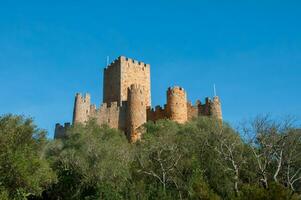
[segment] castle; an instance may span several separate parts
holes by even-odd
[[[140,139],[141,135],[139,127],[148,121],[155,121],[161,119],[169,119],[179,123],[183,123],[197,116],[212,116],[222,121],[221,101],[217,95],[213,99],[207,98],[204,104],[199,101],[194,105],[187,101],[187,96],[186,91],[182,88],[177,86],[167,89],[167,102],[164,107],[156,106],[154,110],[151,106],[150,67],[150,65],[122,56],[120,56],[104,69],[103,92],[103,104],[98,108],[91,103],[91,98],[89,94],[82,95],[77,92],[75,99],[73,117],[73,124],[80,123],[84,123],[91,118],[96,119],[98,125],[107,124],[112,128],[117,128],[124,131],[129,141],[134,142]],[[65,125],[56,124],[54,138],[62,138],[66,130],[70,127],[70,123],[65,123]]]

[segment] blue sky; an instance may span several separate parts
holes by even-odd
[[[213,96],[213,84],[216,84],[218,94],[222,101],[224,119],[233,124],[262,113],[270,113],[276,116],[292,115],[301,120],[301,11],[301,1],[278,0],[222,1],[213,0],[201,1],[166,0],[138,1],[20,1],[1,1],[0,11],[0,114],[10,113],[27,115],[34,118],[38,126],[49,131],[49,137],[53,136],[54,123],[71,121],[74,97],[76,92],[91,92],[93,102],[99,106],[102,100],[102,74],[107,54],[112,59],[120,55],[124,55],[151,64],[152,96],[152,106],[164,104],[166,88],[173,85],[183,86],[188,93],[189,99],[194,102],[198,99],[204,100],[205,96]]]

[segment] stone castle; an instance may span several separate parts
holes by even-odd
[[[122,56],[120,56],[104,69],[103,92],[103,102],[98,109],[95,105],[91,104],[91,98],[89,94],[82,95],[77,92],[75,99],[73,117],[73,124],[86,122],[93,117],[99,125],[107,124],[112,128],[117,128],[124,131],[129,141],[134,142],[141,138],[140,128],[146,121],[155,121],[161,119],[169,119],[179,123],[183,123],[197,116],[211,116],[216,118],[222,120],[221,102],[218,96],[213,97],[213,101],[208,97],[203,105],[199,100],[193,105],[187,101],[187,96],[186,92],[183,88],[176,86],[167,89],[167,102],[163,107],[157,106],[153,109],[151,106],[150,65]],[[62,138],[66,130],[70,127],[70,123],[65,123],[65,125],[56,124],[55,131],[55,138]]]

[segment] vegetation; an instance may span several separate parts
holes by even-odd
[[[236,130],[227,125],[206,117],[198,118],[182,125],[166,120],[145,124],[143,139],[135,144],[129,144],[124,134],[117,130],[104,126],[100,127],[92,120],[85,125],[72,126],[63,140],[47,140],[44,132],[38,129],[31,120],[20,116],[7,115],[0,118],[0,199],[140,199],[193,199],[216,200],[223,199],[246,200],[268,199],[272,200],[291,199],[301,199],[301,130],[293,126],[290,120],[277,121],[267,116],[258,117]]]

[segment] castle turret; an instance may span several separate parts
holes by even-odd
[[[188,120],[187,111],[187,96],[185,91],[183,88],[176,86],[177,87],[169,88],[168,87],[167,96],[167,117],[171,120],[175,121],[179,123],[184,123]]]
[[[85,96],[83,96],[79,93],[77,93],[75,99],[73,117],[73,124],[78,123],[85,123],[89,118],[91,109],[91,105],[90,94],[87,93]]]
[[[127,123],[126,121],[127,127],[127,131],[126,129],[127,136],[130,142],[134,142],[140,139],[141,137],[141,132],[139,131],[139,127],[145,123],[147,119],[146,112],[146,108],[144,92],[143,88],[141,86],[132,84],[128,90],[128,95],[127,100],[128,98],[127,107]]]
[[[64,126],[58,123],[55,126],[54,140],[55,139],[63,139],[65,136],[67,131],[70,127],[71,126],[70,123],[65,123]]]
[[[215,96],[213,99],[213,101],[211,101],[210,106],[210,115],[215,118],[221,120],[222,120],[222,115],[221,104],[220,100],[218,96]]]

